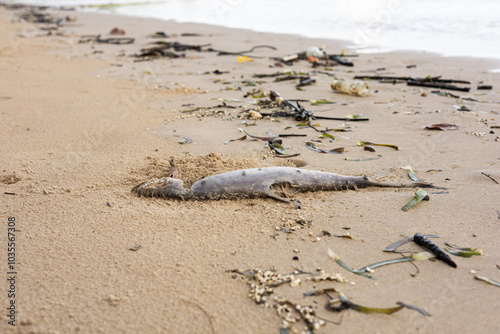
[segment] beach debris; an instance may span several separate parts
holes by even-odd
[[[293,104],[291,101],[284,98],[277,92],[275,91],[270,91],[270,99],[280,106],[284,108],[288,109],[294,112],[293,116],[295,120],[300,121],[304,121],[309,119],[313,114],[312,112],[307,110],[300,106],[300,105],[297,101],[297,105]]]
[[[440,96],[449,97],[458,99],[462,98],[460,96],[452,94],[448,92],[445,92],[437,90],[435,91],[431,91],[431,93],[436,94]]]
[[[243,141],[247,139],[247,136],[245,135],[243,136],[235,139],[231,139],[223,143],[226,144],[227,144],[234,141]]]
[[[247,56],[238,55],[237,57],[237,61],[238,63],[247,62],[252,62],[255,60]]]
[[[162,50],[175,49],[173,50],[177,52],[190,51],[195,51],[202,52],[204,47],[210,46],[210,44],[206,44],[202,45],[198,44],[188,44],[177,42],[160,41],[156,41],[152,43],[149,44],[155,45],[151,48],[147,48],[141,49],[141,51],[158,50]]]
[[[332,135],[328,133],[322,132],[320,136],[319,134],[319,138],[326,138],[324,137],[331,139],[332,142],[335,141],[335,137]]]
[[[456,91],[469,92],[471,88],[467,87],[459,87],[455,85],[443,84],[436,83],[432,82],[418,81],[408,81],[407,84],[409,86],[427,87],[431,88],[435,88],[452,90]]]
[[[408,175],[410,179],[414,181],[419,183],[423,183],[423,181],[418,178],[413,170],[411,166],[406,166],[404,167],[400,167],[403,169],[408,170]]]
[[[306,148],[315,151],[319,153],[332,154],[339,154],[344,153],[344,147],[341,147],[329,150],[325,150],[317,148],[314,143],[307,141],[305,143]]]
[[[368,272],[372,273],[374,269],[383,266],[396,263],[399,263],[411,261],[419,261],[428,260],[435,257],[434,255],[428,252],[419,252],[421,253],[414,254],[410,256],[402,257],[394,259],[386,260],[375,263],[364,267],[358,270],[359,271],[364,272]]]
[[[444,244],[448,247],[444,247],[446,251],[451,254],[457,256],[469,258],[475,255],[483,256],[484,254],[482,249],[478,249],[475,247],[460,247],[453,244],[447,243]]]
[[[288,117],[294,117],[295,120],[300,121],[305,121],[311,119],[323,119],[327,120],[350,121],[368,121],[368,118],[352,118],[354,119],[320,116],[314,115],[312,111],[307,110],[301,106],[298,101],[296,105],[290,100],[284,98],[276,91],[270,91],[269,95],[270,99],[283,108],[289,111],[292,111],[292,113],[288,112],[284,113],[277,112],[271,113],[262,113],[263,116]]]
[[[478,280],[480,280],[495,286],[500,287],[500,282],[494,280],[483,276],[475,275],[474,278]]]
[[[477,88],[477,90],[492,90],[492,85],[478,85]]]
[[[72,18],[68,16],[64,18],[60,17],[57,17],[42,11],[48,7],[36,6],[26,6],[20,8],[26,8],[27,10],[19,15],[19,18],[27,22],[37,24],[53,24],[56,26],[53,28],[49,28],[49,30],[57,30],[57,27],[62,27],[66,21],[67,22],[75,21],[76,19]],[[5,4],[0,4],[1,5]]]
[[[150,44],[154,45],[153,46],[141,49],[140,52],[134,54],[133,57],[138,58],[142,60],[152,60],[152,59],[165,57],[170,58],[180,58],[185,57],[185,55],[176,53],[175,52],[195,51],[199,52],[203,51],[203,47],[209,46],[211,44],[201,45],[197,45],[187,44],[176,42],[160,41],[156,41]],[[170,51],[172,48],[174,52]]]
[[[152,38],[166,38],[179,36],[176,34],[169,34],[168,32],[164,31],[158,31],[147,36],[147,37]],[[196,37],[203,36],[202,34],[196,33],[181,33],[180,36],[185,37]]]
[[[385,252],[404,252],[402,251],[396,251],[397,248],[404,244],[415,241],[414,240],[414,236],[412,236],[394,242],[392,243],[383,250]],[[432,234],[428,234],[426,235],[422,235],[426,238],[439,238],[439,236],[437,235]]]
[[[247,197],[268,197],[290,203],[289,199],[282,196],[286,191],[296,192],[319,191],[330,191],[375,187],[411,188],[417,186],[434,188],[429,184],[405,184],[383,183],[372,181],[367,176],[347,176],[314,170],[310,170],[287,167],[265,167],[259,168],[237,170],[204,178],[196,182],[189,189],[183,188],[183,180],[167,177],[159,179],[154,178],[136,186],[131,190],[140,196],[151,197],[164,197],[188,200],[202,200]]]
[[[237,128],[237,130],[238,130],[245,133],[248,136],[254,139],[255,139],[268,142],[268,141],[272,141],[276,139],[277,137],[278,136],[263,137],[259,136],[255,136],[250,134],[244,130],[240,128]]]
[[[308,60],[311,57],[320,58],[325,57],[325,53],[316,46],[310,46],[312,47],[308,47],[305,52],[306,52],[305,56]]]
[[[324,99],[319,99],[317,100],[310,100],[311,105],[315,105],[328,104],[337,104],[338,102],[331,101]]]
[[[296,86],[296,88],[298,88],[310,85],[316,82],[316,79],[311,77],[302,77],[299,79],[299,83]]]
[[[468,87],[459,87],[455,85],[450,85],[451,83],[472,84],[468,81],[463,80],[447,79],[441,79],[441,76],[428,76],[424,78],[418,78],[410,76],[368,76],[363,75],[361,76],[355,76],[354,79],[369,80],[377,80],[384,83],[390,83],[407,82],[408,87],[409,86],[428,87],[433,88],[453,90],[467,92],[471,89]]]
[[[481,172],[481,174],[487,177],[497,184],[499,184],[499,182],[494,178],[490,175],[483,172]]]
[[[101,35],[83,35],[79,41],[79,43],[93,43],[108,44],[121,45],[126,44],[130,44],[134,43],[135,39],[136,38],[126,37],[121,37],[105,38],[101,38]]]
[[[375,152],[377,151],[373,148],[369,146],[364,146],[364,147],[363,149],[370,152]]]
[[[332,89],[340,93],[346,94],[363,97],[368,96],[370,89],[369,84],[365,81],[352,81],[338,80],[336,79],[332,81],[331,86]]]
[[[422,309],[415,306],[409,305],[405,303],[399,302],[397,304],[398,306],[390,308],[378,308],[362,306],[351,302],[342,292],[338,290],[333,288],[318,290],[317,294],[323,294],[327,297],[329,301],[325,309],[336,312],[340,312],[345,310],[352,309],[359,312],[367,314],[375,313],[390,314],[394,313],[404,308],[406,308],[417,311],[425,316],[429,316],[429,313]],[[328,293],[333,292],[338,293],[338,298],[334,298]],[[340,304],[341,304],[337,306],[334,304]]]
[[[373,269],[383,266],[391,264],[413,261],[423,261],[428,260],[435,257],[434,255],[428,252],[422,252],[409,256],[386,260],[378,262],[368,265],[356,270],[351,267],[347,265],[341,260],[339,256],[329,249],[328,250],[328,256],[336,262],[345,269],[357,275],[363,276],[374,280],[378,279],[365,273],[374,273]]]
[[[193,139],[189,137],[180,135],[176,135],[176,137],[184,138],[182,139],[184,140],[180,140],[179,143],[180,144],[191,144],[193,141]]]
[[[399,147],[395,145],[391,144],[380,144],[367,141],[359,141],[358,144],[360,146],[381,146],[390,147],[396,150],[399,150]]]
[[[242,55],[248,53],[254,52],[257,49],[261,48],[265,48],[273,50],[277,50],[276,49],[274,46],[268,45],[258,45],[253,47],[249,50],[234,52],[223,51],[212,49],[214,48],[209,48],[205,51],[212,52],[217,52],[218,54],[217,53],[218,56],[227,55]]]
[[[377,160],[383,157],[382,155],[377,155],[376,157],[364,158],[355,159],[349,158],[346,157],[345,159],[346,161],[359,162],[368,161]]]
[[[109,33],[111,35],[125,35],[125,30],[116,27],[112,29]]]
[[[250,110],[248,113],[248,117],[251,119],[256,120],[261,119],[263,117],[261,113],[255,110]]]
[[[433,124],[425,126],[424,129],[429,130],[440,130],[444,131],[453,130],[457,130],[458,128],[458,126],[453,124],[441,123],[437,123],[439,124]]]
[[[169,32],[164,31],[157,31],[147,36],[147,37],[152,38],[167,38],[172,36],[168,33]]]
[[[441,249],[431,241],[426,238],[426,237],[419,233],[418,233],[414,235],[414,237],[413,241],[420,246],[429,251],[433,253],[436,257],[438,259],[455,268],[457,267],[456,263]]]
[[[134,246],[129,248],[129,250],[134,251],[136,251],[140,249],[141,247],[142,249],[142,245],[138,244]]]
[[[365,273],[365,271],[357,270],[347,265],[343,262],[339,256],[330,249],[328,249],[328,256],[338,264],[345,269],[357,275],[376,280],[376,278]]]
[[[351,60],[344,58],[340,58],[342,57],[338,55],[330,55],[329,54],[328,59],[336,62],[337,64],[345,66],[352,67],[354,66],[354,64]],[[350,55],[350,57],[356,56],[358,55]],[[341,56],[346,56],[347,55],[343,55]]]
[[[281,145],[282,143],[283,142],[279,139],[271,139],[273,140],[269,140],[267,144],[270,149],[275,153],[279,155],[286,155],[285,150],[285,148]]]
[[[348,114],[347,116],[346,114],[346,119],[352,120],[362,118],[363,115],[364,117],[364,114]]]
[[[407,304],[402,302],[397,302],[396,304],[412,310],[414,310],[420,313],[425,316],[431,316],[427,311],[423,309],[416,306]]]
[[[423,200],[427,200],[430,198],[429,197],[426,191],[422,189],[418,189],[415,195],[412,200],[400,209],[405,212],[413,206],[419,202]]]
[[[355,65],[349,60],[345,57],[359,57],[356,54],[352,55],[346,55],[344,50],[342,50],[341,54],[328,54],[316,46],[311,46],[304,51],[295,53],[278,58],[272,57],[271,59],[281,62],[289,66],[293,65],[293,62],[300,60],[306,60],[314,64],[313,66],[321,65],[322,66],[330,66],[341,65],[351,67]],[[324,62],[319,62],[322,60]]]
[[[337,234],[333,235],[327,231],[325,230],[323,230],[322,233],[324,235],[332,236],[334,237],[347,239],[354,240],[354,238],[351,234],[347,233],[338,235],[340,234]]]

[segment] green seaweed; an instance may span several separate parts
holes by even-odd
[[[224,142],[224,144],[227,144],[234,141],[242,141],[247,139],[247,136],[245,135],[239,138],[233,139],[227,140],[229,141]]]
[[[474,255],[480,255],[480,256],[484,255],[482,250],[481,249],[479,250],[470,251],[458,250],[445,247],[444,249],[449,253],[456,256],[468,258],[472,257]]]
[[[317,100],[310,100],[311,105],[328,104],[337,104],[338,102],[329,101],[325,99],[321,99]]]
[[[389,144],[379,144],[366,141],[361,141],[357,143],[359,144],[357,145],[362,146],[368,146],[366,145],[375,146],[384,146],[394,148],[395,150],[399,150],[399,147],[395,145]]]
[[[475,279],[480,280],[495,286],[500,287],[500,282],[493,280],[483,276],[475,275]]]
[[[314,143],[306,141],[306,148],[320,153],[331,154],[340,154],[344,152],[344,148],[342,147],[337,148],[329,150],[323,150],[316,147]]]
[[[427,260],[434,257],[434,255],[428,252],[419,252],[421,253],[414,254],[410,256],[387,260],[378,262],[371,265],[366,266],[358,270],[358,271],[363,272],[369,271],[376,268],[386,265],[411,261],[418,261]]]
[[[342,303],[348,305],[350,309],[356,310],[356,311],[367,314],[374,313],[391,314],[400,310],[405,307],[403,305],[399,305],[395,307],[389,308],[380,308],[368,307],[352,303],[342,292],[339,292],[339,298]]]
[[[407,166],[405,167],[400,167],[403,169],[408,170],[408,175],[410,179],[414,181],[419,183],[423,183],[423,181],[418,178],[413,170],[411,166]]]
[[[322,138],[320,137],[325,137],[331,139],[333,141],[335,141],[335,137],[332,135],[328,133],[323,133],[318,137]]]
[[[424,199],[424,198],[428,197],[427,193],[426,191],[422,189],[418,189],[415,196],[414,195],[413,199],[400,209],[405,212],[413,206]]]
[[[359,159],[353,159],[345,158],[346,161],[367,161],[376,160],[382,158],[382,155],[378,155],[375,157]]]
[[[331,258],[338,264],[345,269],[357,275],[363,276],[368,278],[376,280],[376,278],[367,274],[363,271],[356,270],[352,268],[347,265],[341,260],[339,256],[329,249],[328,250],[328,254],[330,258]]]
[[[456,245],[449,243],[445,242],[447,243],[444,244],[450,248],[457,250],[464,251],[470,251],[472,252],[477,250],[477,248],[475,247],[460,247]]]

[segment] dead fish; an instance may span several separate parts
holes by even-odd
[[[165,197],[189,200],[199,200],[235,198],[242,197],[269,197],[280,201],[291,202],[288,198],[283,197],[289,192],[328,191],[332,191],[374,187],[385,187],[402,188],[419,187],[436,188],[430,184],[416,183],[410,185],[389,183],[381,183],[371,180],[366,176],[347,176],[314,170],[309,170],[290,167],[265,167],[232,171],[204,178],[196,182],[188,189],[184,188],[182,180],[168,177],[149,180],[142,184],[136,186],[131,190],[140,196],[151,197]]]

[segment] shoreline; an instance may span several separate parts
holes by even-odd
[[[77,18],[48,34],[25,22],[7,22],[12,13],[0,8],[0,67],[4,76],[0,86],[0,108],[5,121],[0,155],[6,157],[1,175],[2,217],[15,217],[19,234],[18,314],[19,328],[0,322],[0,332],[76,332],[279,333],[284,324],[275,309],[262,307],[249,298],[250,289],[244,276],[226,271],[237,269],[274,269],[282,274],[294,271],[337,273],[356,284],[302,280],[295,288],[287,284],[274,288],[274,294],[303,305],[311,305],[319,317],[341,324],[328,323],[314,333],[343,332],[494,332],[499,323],[493,310],[500,306],[494,286],[475,280],[470,270],[499,281],[500,253],[497,246],[498,185],[481,173],[500,181],[499,163],[500,73],[487,72],[493,61],[442,57],[431,54],[399,52],[353,56],[354,67],[340,66],[314,67],[304,59],[292,66],[277,67],[269,57],[280,57],[305,50],[314,44],[336,54],[343,49],[338,42],[196,24],[144,19],[77,12],[63,14]],[[400,208],[414,196],[414,189],[372,189],[292,194],[301,204],[301,209],[266,198],[211,201],[187,201],[136,197],[130,189],[149,178],[166,176],[172,169],[188,184],[204,177],[236,169],[272,166],[293,166],[348,175],[367,175],[385,182],[412,183],[403,167],[410,165],[421,180],[447,190],[428,190],[430,198],[404,213]],[[377,282],[348,272],[327,256],[330,248],[353,268],[398,256],[381,252],[389,243],[416,233],[441,235],[433,241],[442,248],[445,242],[484,249],[486,256],[455,258],[456,270],[438,261],[418,261],[418,271],[408,263],[376,269]],[[431,76],[470,81],[469,87],[492,84],[493,90],[448,91],[461,98],[433,94],[431,88],[370,81],[370,96],[360,97],[336,93],[330,87],[332,75],[351,81],[355,75]],[[361,114],[370,121],[315,120],[315,129],[296,126],[298,122],[283,116],[251,120],[249,110],[270,114],[279,108],[252,105],[254,98],[243,96],[255,89],[278,91],[284,98],[305,100],[300,104],[318,116],[342,118]],[[235,52],[266,44],[278,49],[261,48],[247,54],[255,61],[238,63],[236,56],[217,56],[216,52],[180,51],[186,57],[135,62],[133,55],[154,40],[146,35],[167,29],[178,35],[166,40]],[[353,303],[375,307],[392,307],[399,301],[426,309],[431,318],[408,309],[392,314],[364,314],[349,309],[340,314],[325,310],[325,296],[303,297],[303,292],[330,287],[340,288]],[[244,136],[239,127],[254,136],[301,134],[305,137],[282,137],[286,154],[301,154],[290,159],[276,158],[263,141],[246,139],[227,142]],[[275,82],[273,78],[254,78],[255,73],[271,74],[289,69],[311,72],[317,83],[296,90],[298,80]],[[102,38],[134,37],[133,45],[77,43],[85,35],[101,34]],[[426,124],[451,123],[458,126],[458,131],[428,131]],[[357,145],[361,141],[397,145],[398,149],[376,145],[372,153]],[[342,154],[324,154],[306,147],[305,139],[323,151],[343,147]],[[126,35],[107,34],[114,27],[125,29]],[[310,100],[328,99],[334,104],[314,105]],[[292,326],[299,334],[306,326],[302,320]],[[335,138],[320,136],[323,129],[343,130],[326,132]],[[423,251],[410,243],[406,249]],[[348,233],[354,239],[334,237]],[[196,33],[200,36],[180,36],[184,33]],[[182,144],[186,136],[194,142]]]
[[[318,41],[318,43],[328,43],[336,45],[340,45],[346,48],[346,44],[351,42],[347,41],[349,40],[317,37],[309,37],[305,35],[290,33],[281,33],[267,32],[244,28],[237,28],[208,23],[175,21],[175,19],[161,19],[153,17],[142,17],[130,15],[125,15],[118,13],[112,13],[87,11],[76,6],[48,6],[51,10],[63,12],[75,12],[93,15],[112,16],[124,18],[128,18],[133,20],[152,21],[170,23],[179,26],[185,25],[190,26],[198,26],[221,30],[225,29],[252,33],[253,34],[263,34],[280,35],[301,40],[305,39],[313,41]],[[402,53],[403,54],[417,54],[435,56],[442,58],[460,59],[467,60],[475,60],[496,63],[495,67],[490,70],[500,69],[500,57],[496,58],[481,56],[453,55],[448,55],[436,52],[424,50],[403,49],[383,47],[381,51],[369,52],[362,52],[363,49],[353,48],[348,48],[347,52],[374,56],[380,54]],[[372,46],[367,49],[372,49]]]

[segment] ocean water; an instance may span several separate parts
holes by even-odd
[[[213,24],[229,27],[250,29],[264,32],[289,33],[312,37],[344,40],[349,49],[354,49],[360,52],[377,52],[399,50],[410,50],[432,52],[447,56],[468,56],[500,59],[500,0],[457,0],[453,1],[439,0],[248,0],[62,0],[20,0],[11,2],[63,6],[110,4],[115,6],[95,7],[81,7],[82,10],[113,14],[155,18],[183,22],[193,22]]]

